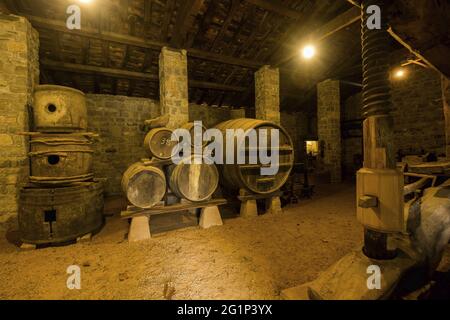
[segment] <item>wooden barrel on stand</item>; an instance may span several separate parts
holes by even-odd
[[[163,171],[157,167],[151,166],[147,166],[142,163],[136,163],[131,166],[128,169],[124,174],[122,180],[122,185],[123,191],[131,204],[137,207],[147,209],[152,207],[159,203],[164,198],[166,191],[166,179]]]
[[[219,174],[215,164],[205,164],[202,158],[203,157],[194,155],[184,159],[177,165],[170,166],[168,170],[168,177],[170,189],[178,198],[185,199],[192,202],[201,202],[210,199],[218,187],[219,179]]]
[[[161,160],[169,160],[172,156],[172,151],[175,146],[177,142],[175,141],[171,141],[171,138],[173,131],[167,128],[157,128],[151,130],[145,137],[144,145],[147,152],[150,157],[154,157]]]
[[[276,147],[279,154],[278,165],[278,170],[276,174],[265,176],[261,174],[261,169],[269,166],[261,164],[259,160],[256,164],[252,164],[248,161],[244,164],[237,164],[237,156],[238,152],[245,152],[246,161],[248,160],[250,151],[261,151],[259,146],[256,150],[252,150],[248,147],[243,145],[238,146],[239,140],[236,136],[234,139],[234,164],[226,164],[219,166],[223,183],[228,188],[236,190],[243,189],[256,194],[270,194],[276,192],[287,182],[294,163],[294,150],[292,141],[286,130],[279,125],[272,122],[253,119],[242,118],[223,122],[215,127],[222,131],[224,139],[224,146],[226,151],[226,130],[231,129],[235,130],[242,129],[245,133],[249,130],[254,130],[259,134],[259,130],[266,130],[268,141],[266,150],[268,155],[272,154]],[[279,145],[272,148],[270,139],[272,130],[278,130],[279,134]]]

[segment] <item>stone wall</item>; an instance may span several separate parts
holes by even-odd
[[[333,183],[338,183],[342,180],[341,153],[341,113],[340,90],[340,85],[339,81],[327,80],[326,81],[319,83],[317,87],[318,103],[317,109],[318,125],[318,135],[322,151],[323,149],[323,159],[322,159],[325,170],[330,171],[331,181]]]
[[[29,174],[29,164],[27,155],[28,149],[28,142],[26,138],[16,133],[29,131],[27,105],[32,104],[33,89],[39,80],[39,64],[38,60],[39,42],[38,33],[33,29],[28,21],[21,17],[0,14],[0,138],[0,222],[4,222],[15,216],[18,210],[18,191],[27,182]]]
[[[441,154],[445,154],[445,131],[441,84],[441,79],[439,74],[434,70],[412,65],[408,67],[408,73],[406,78],[401,80],[392,81],[392,96],[394,109],[393,113],[396,139],[395,141],[397,150],[401,150],[405,153],[418,153],[422,151],[429,152],[433,151]]]
[[[304,159],[305,147],[306,149],[305,141],[309,135],[308,128],[308,115],[302,112],[297,112],[291,113],[281,112],[281,123],[282,127],[286,129],[292,139],[295,151],[295,157],[296,161],[300,161]]]
[[[212,107],[207,105],[189,104],[189,122],[198,121],[202,120],[204,127],[211,128],[220,123],[231,119],[230,108],[220,107]]]
[[[87,96],[88,120],[89,130],[100,135],[98,140],[94,147],[94,172],[96,177],[101,178],[107,178],[106,187],[106,195],[113,195],[122,194],[121,185],[122,175],[129,166],[143,158],[148,157],[144,147],[144,140],[146,132],[143,129],[144,121],[159,116],[159,102],[142,98],[132,98],[123,96],[91,95]]]

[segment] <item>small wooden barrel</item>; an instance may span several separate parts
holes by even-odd
[[[62,243],[74,240],[86,234],[98,231],[102,226],[104,221],[103,214],[104,201],[103,194],[103,186],[101,182],[95,181],[94,182],[80,183],[69,187],[53,188],[28,187],[21,189],[20,194],[18,218],[21,240],[26,243],[37,244],[45,244]]]
[[[34,94],[33,117],[35,131],[50,133],[61,133],[83,131],[87,130],[87,114],[86,101],[84,93],[75,89],[66,87],[51,85],[42,85],[36,87]]]
[[[195,147],[195,139],[202,142],[202,147],[205,147],[208,143],[208,141],[203,141],[203,137],[206,130],[207,130],[205,126],[201,125],[200,128],[202,130],[195,130],[195,125],[193,121],[182,126],[181,128],[189,131],[191,136],[191,146]],[[196,135],[197,132],[197,137]]]
[[[122,188],[128,199],[131,204],[137,207],[147,209],[152,207],[159,203],[164,197],[167,189],[165,176],[163,171],[156,167],[150,166],[146,166],[142,163],[136,163],[129,167],[127,171],[124,174],[122,180]]]
[[[60,185],[91,180],[93,177],[93,156],[92,141],[89,136],[82,134],[36,134],[31,136],[30,143],[31,152],[29,154],[31,165],[31,171],[30,182],[37,184],[48,185]]]
[[[173,149],[177,143],[176,141],[171,141],[171,138],[173,131],[167,128],[158,128],[150,131],[147,135],[145,139],[144,145],[150,157],[154,157],[163,160],[167,160],[171,158]]]
[[[170,166],[168,170],[169,180],[169,185],[172,192],[179,198],[185,199],[192,202],[201,202],[209,199],[217,189],[219,181],[219,174],[215,164],[209,165],[204,163],[200,164],[195,164],[195,159],[202,160],[202,156],[192,156],[183,160],[177,165]]]

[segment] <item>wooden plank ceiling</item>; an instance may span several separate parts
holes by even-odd
[[[158,99],[159,94],[158,75],[158,60],[161,47],[166,46],[186,49],[188,53],[189,91],[190,102],[221,106],[246,107],[252,108],[254,104],[254,73],[262,64],[280,65],[282,76],[282,108],[299,109],[311,96],[316,83],[329,77],[337,77],[350,80],[360,78],[360,43],[358,17],[359,11],[345,0],[130,0],[95,0],[90,4],[80,4],[82,11],[82,30],[68,30],[65,25],[67,5],[77,1],[55,0],[0,0],[5,2],[8,9],[13,13],[26,16],[40,33],[41,82],[75,87],[85,92],[134,96]],[[318,45],[320,54],[313,62],[306,63],[301,61],[296,54],[301,44],[310,39],[324,38]]]

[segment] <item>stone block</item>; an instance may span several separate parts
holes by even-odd
[[[257,204],[256,200],[246,200],[241,202],[240,215],[240,216],[244,218],[248,218],[257,217],[258,215]]]
[[[199,226],[204,229],[207,229],[215,226],[219,226],[223,225],[223,221],[222,220],[218,206],[215,206],[211,207],[203,208],[201,211]]]

